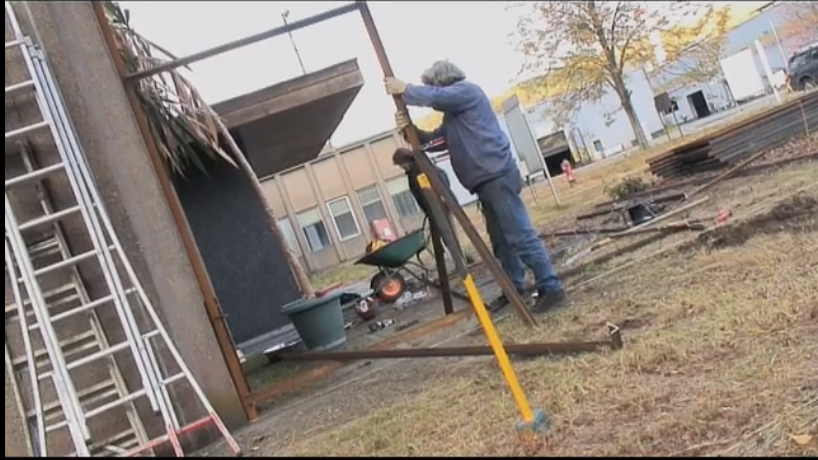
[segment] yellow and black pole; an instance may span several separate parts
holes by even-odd
[[[549,428],[548,420],[543,410],[533,410],[519,381],[493,322],[474,281],[466,266],[465,259],[454,235],[454,230],[448,223],[441,199],[445,200],[447,207],[458,221],[501,287],[518,311],[525,323],[531,326],[537,324],[530,312],[508,278],[499,266],[449,189],[442,184],[429,158],[420,148],[419,138],[413,126],[407,128],[407,137],[415,153],[418,166],[422,174],[418,176],[418,182],[423,190],[429,204],[432,222],[449,248],[466,291],[521,415],[522,419],[517,428],[522,439],[531,440],[535,434]],[[366,2],[358,1],[363,20],[383,71],[385,77],[394,77],[393,72]],[[395,103],[398,110],[408,115],[405,105],[401,97],[394,97]]]

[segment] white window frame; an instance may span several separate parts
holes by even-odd
[[[386,181],[387,189],[391,201],[400,219],[410,219],[422,213],[422,211],[413,196],[412,197],[408,181],[405,176],[397,176]],[[408,215],[403,215],[400,211],[400,207],[395,202],[394,195],[402,194],[407,192],[410,196],[415,209],[415,213]],[[394,184],[401,184],[397,187],[389,185]]]
[[[356,196],[359,204],[361,208],[362,214],[369,224],[369,218],[366,214],[366,207],[372,204],[380,203],[382,209],[384,214],[384,218],[388,220],[389,216],[388,211],[381,192],[377,184],[372,185],[356,190]],[[361,192],[370,190],[374,190],[377,195],[377,200],[373,200],[369,202],[365,203],[361,200]]]
[[[345,242],[358,237],[362,234],[359,222],[352,206],[351,201],[348,196],[345,195],[328,201],[326,204],[328,211],[333,223],[333,227],[335,228],[336,234],[341,242]],[[355,225],[355,233],[347,236],[343,236],[340,231],[337,221],[337,217],[333,212],[332,205],[339,202],[345,202],[349,213],[352,217],[353,222]]]
[[[303,254],[299,241],[292,222],[289,217],[286,217],[277,219],[276,223],[278,231],[282,236],[282,238],[289,248],[297,257],[301,257]],[[283,230],[284,227],[288,228],[289,236],[287,231]]]
[[[317,253],[333,247],[333,242],[331,237],[329,234],[329,229],[318,207],[314,207],[312,208],[303,210],[297,213],[296,219],[299,225],[299,228],[306,242],[308,251],[311,253]],[[328,240],[327,245],[317,249],[313,249],[308,236],[305,231],[306,227],[302,221],[301,216],[314,211],[318,215],[318,220],[308,225],[309,226],[314,225],[320,222],[323,226]]]

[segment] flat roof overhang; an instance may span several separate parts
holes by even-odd
[[[353,59],[321,70],[216,104],[212,107],[223,119],[227,127],[238,139],[258,177],[264,178],[311,161],[317,157],[336,129],[363,85],[363,79],[357,60]]]

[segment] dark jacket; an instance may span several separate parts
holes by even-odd
[[[445,138],[451,159],[453,170],[462,185],[473,194],[482,184],[516,170],[517,165],[512,153],[509,140],[501,128],[490,101],[480,87],[467,81],[462,81],[447,87],[439,87],[408,85],[403,97],[406,104],[412,106],[431,107],[444,114],[442,125],[432,132],[419,131],[420,143],[426,143],[441,136]]]
[[[430,216],[430,210],[428,202],[424,194],[422,189],[418,183],[417,178],[421,173],[417,165],[414,165],[410,170],[406,172],[407,178],[409,182],[409,188],[418,205],[426,216]],[[445,171],[438,167],[435,167],[438,176],[445,186],[450,189],[451,184]]]

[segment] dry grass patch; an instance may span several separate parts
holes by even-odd
[[[411,456],[434,455],[698,455],[737,452],[767,455],[807,454],[815,451],[815,441],[799,445],[816,427],[818,411],[808,404],[818,393],[818,285],[818,242],[816,232],[754,236],[745,245],[712,250],[698,249],[681,259],[678,253],[647,262],[622,277],[601,282],[592,289],[575,295],[573,308],[552,318],[534,332],[511,322],[501,326],[503,337],[521,342],[566,340],[601,335],[606,320],[620,323],[625,330],[626,348],[618,353],[523,361],[515,365],[534,405],[547,409],[555,423],[555,431],[535,450],[521,450],[514,434],[517,412],[494,363],[488,360],[462,360],[426,384],[429,390],[320,435],[292,443],[278,454],[305,455],[382,455]]]

